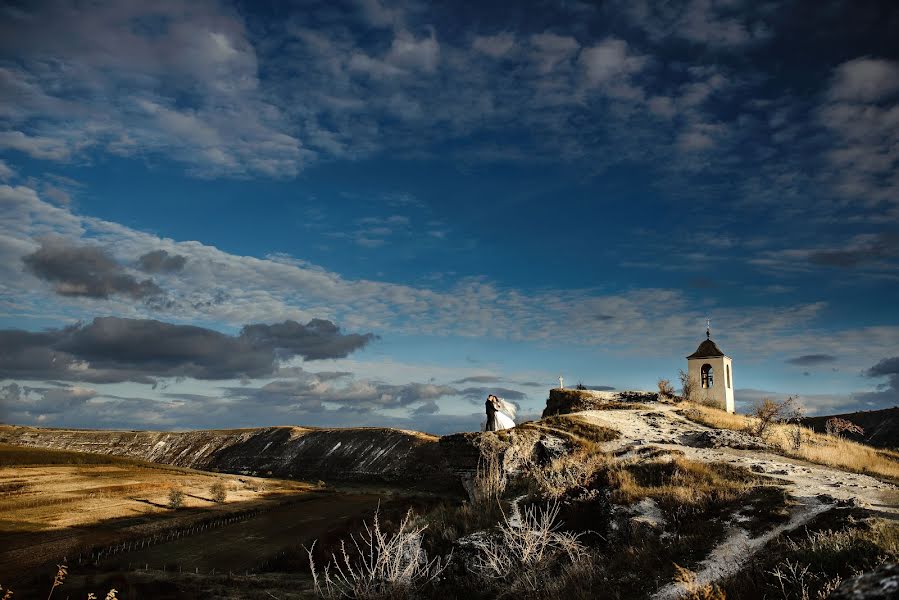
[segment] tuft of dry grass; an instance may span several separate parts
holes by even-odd
[[[726,593],[716,585],[710,583],[700,584],[696,581],[695,572],[674,563],[676,574],[675,580],[681,583],[684,589],[683,593],[679,596],[678,600],[726,600]]]
[[[798,426],[794,424],[772,424],[766,430],[764,439],[774,451],[786,456],[803,459],[818,464],[881,477],[899,483],[899,452],[877,449],[853,441],[817,433],[805,427],[800,427],[803,443],[797,448],[795,442],[795,431]],[[724,411],[692,403],[682,414],[689,419],[711,427],[746,432],[751,432],[757,429],[757,423],[752,417],[728,413]]]
[[[473,565],[474,573],[488,584],[498,588],[498,594],[514,597],[535,597],[552,585],[554,576],[559,568],[587,564],[588,557],[587,548],[578,540],[582,535],[559,530],[561,525],[558,519],[559,504],[551,504],[544,507],[530,506],[521,511],[521,523],[513,523],[509,516],[500,523],[497,535],[483,538],[475,543],[478,552]]]
[[[394,533],[385,532],[381,526],[378,511],[374,516],[372,525],[364,524],[364,531],[357,536],[351,536],[349,543],[341,540],[339,553],[332,553],[329,561],[319,570],[313,558],[314,542],[307,552],[316,594],[321,597],[366,599],[383,598],[417,598],[424,587],[436,581],[450,562],[451,556],[444,560],[437,558],[429,559],[424,547],[422,534],[426,527],[412,525],[413,515],[410,509]]]
[[[524,423],[519,428],[534,430],[540,432],[560,435],[566,439],[573,445],[587,451],[596,451],[599,444],[617,439],[621,435],[618,431],[610,428],[597,425],[577,415],[555,415],[533,422]]]
[[[544,499],[557,500],[564,496],[570,491],[574,489],[587,487],[598,473],[608,468],[612,461],[608,454],[600,452],[579,449],[554,459],[545,465],[531,465],[528,471],[528,480],[537,496]]]
[[[714,505],[719,506],[732,503],[744,498],[761,483],[759,478],[747,470],[724,463],[704,463],[687,459],[681,456],[661,456],[657,459],[616,464],[607,472],[613,489],[613,500],[630,505],[646,497],[656,501],[662,509],[669,513],[685,507],[693,509],[704,510]]]
[[[879,519],[859,520],[850,515],[834,513],[823,515],[800,532],[796,531],[781,535],[767,545],[765,549],[747,561],[742,569],[721,583],[729,598],[736,600],[753,600],[764,597],[779,598],[824,599],[845,578],[874,569],[881,564],[899,559],[899,523]]]

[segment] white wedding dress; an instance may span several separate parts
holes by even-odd
[[[515,427],[516,425],[513,419],[516,413],[515,405],[500,398],[499,401],[503,410],[494,412],[494,418],[496,422],[497,430],[510,429]],[[481,431],[485,431],[487,422],[485,418],[481,425]]]
[[[495,412],[495,418],[497,423],[497,427],[499,430],[506,429],[510,429],[515,427],[516,425],[513,419],[508,416],[503,412]]]

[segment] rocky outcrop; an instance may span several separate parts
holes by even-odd
[[[114,455],[203,470],[289,478],[377,482],[439,484],[447,477],[437,450],[437,437],[416,432],[383,428],[316,429],[294,427],[278,427],[237,430],[208,430],[181,432],[74,430],[5,426],[0,428],[0,441],[18,445]]]
[[[497,462],[499,468],[505,476],[518,475],[531,464],[543,464],[569,451],[566,441],[560,437],[528,427],[523,427],[498,432],[476,433],[462,433],[445,436],[439,439],[439,453],[448,471],[460,482],[466,491],[470,492],[479,465],[492,456]]]
[[[567,389],[551,389],[546,407],[542,413],[543,417],[569,413],[607,408],[614,403],[642,403],[658,401],[658,393],[645,391],[606,391]]]
[[[883,564],[872,572],[866,573],[845,581],[827,597],[831,600],[892,600],[899,597],[899,563]]]

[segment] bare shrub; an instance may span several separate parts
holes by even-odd
[[[227,495],[226,489],[223,483],[217,480],[210,488],[209,492],[213,501],[220,504],[225,502]]]
[[[860,435],[864,435],[864,429],[860,426],[848,420],[837,417],[831,417],[825,423],[825,430],[826,434],[836,437],[841,437],[845,433]]]
[[[787,423],[795,418],[797,411],[800,410],[797,406],[795,397],[790,396],[786,399],[779,402],[769,398],[765,398],[755,404],[750,414],[754,419],[754,423],[749,427],[749,432],[756,437],[764,437],[772,425]]]
[[[172,488],[169,492],[168,497],[168,506],[172,509],[176,509],[180,508],[183,504],[184,500],[184,494],[181,490],[176,488]]]
[[[668,379],[659,379],[657,383],[658,387],[659,399],[669,399],[675,397],[675,392],[674,388]]]
[[[559,505],[555,503],[545,507],[530,506],[521,511],[521,523],[513,523],[509,516],[500,523],[498,535],[483,538],[476,543],[478,553],[473,563],[473,571],[479,577],[491,583],[500,585],[508,594],[526,595],[552,586],[553,572],[565,566],[580,565],[588,560],[587,548],[578,540],[582,534],[559,531],[560,525],[558,521]]]
[[[693,402],[695,393],[695,382],[690,377],[688,373],[680,369],[678,375],[681,386],[681,395],[684,400]]]
[[[340,553],[331,553],[331,560],[319,571],[313,558],[314,542],[307,551],[315,592],[319,597],[368,599],[379,598],[407,598],[418,597],[421,590],[436,580],[449,564],[451,555],[445,561],[438,557],[430,560],[422,545],[425,526],[416,527],[412,526],[413,514],[411,509],[402,520],[396,532],[391,534],[382,530],[379,518],[379,510],[375,512],[372,525],[364,524],[364,532],[350,537],[350,542],[340,541]]]

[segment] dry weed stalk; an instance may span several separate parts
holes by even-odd
[[[482,452],[479,458],[476,474],[470,491],[471,501],[475,507],[492,509],[499,505],[501,496],[505,491],[508,482],[503,470],[500,455],[496,450],[489,449],[485,452]]]
[[[382,531],[378,510],[374,515],[372,527],[364,523],[365,531],[358,536],[352,535],[349,544],[341,540],[339,555],[332,552],[331,559],[319,572],[313,558],[314,542],[307,551],[316,594],[326,598],[355,598],[359,599],[412,597],[425,586],[435,581],[447,567],[451,559],[451,555],[444,561],[440,557],[429,559],[422,545],[422,533],[427,526],[415,527],[411,524],[413,513],[409,510],[394,534]]]
[[[529,506],[522,511],[520,524],[514,523],[507,516],[499,526],[499,535],[481,540],[475,544],[479,552],[474,562],[474,572],[487,579],[509,583],[514,582],[530,590],[540,589],[544,579],[549,575],[546,568],[565,560],[573,565],[587,559],[587,549],[578,539],[583,534],[559,531],[560,524],[557,520],[560,506],[555,503],[543,508]]]
[[[66,564],[60,564],[62,565],[57,565],[58,569],[53,581],[50,591],[48,595],[48,600],[51,598],[55,589],[63,584],[68,573],[68,568]]]

